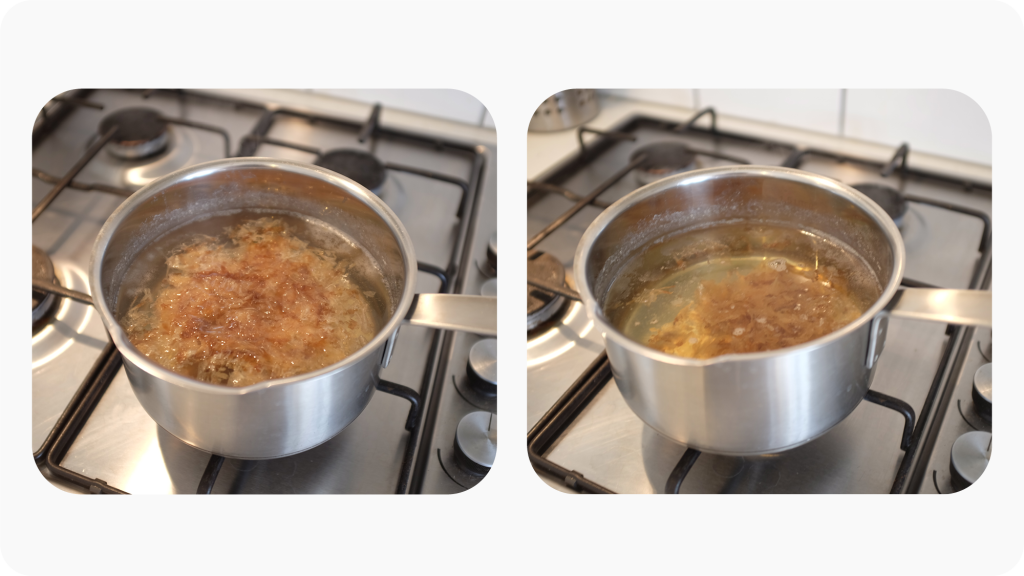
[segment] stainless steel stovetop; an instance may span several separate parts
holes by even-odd
[[[222,460],[190,447],[157,426],[137,402],[97,315],[88,305],[64,298],[33,331],[33,449],[41,473],[57,486],[73,492],[195,493],[200,484],[214,493],[455,493],[474,486],[489,468],[489,461],[467,468],[455,448],[456,428],[470,414],[461,432],[467,438],[480,435],[480,421],[492,428],[487,441],[496,444],[496,368],[491,354],[475,360],[485,382],[467,376],[470,351],[489,347],[479,336],[402,326],[391,363],[380,378],[411,389],[420,399],[419,417],[412,431],[405,429],[411,405],[406,398],[379,392],[356,421],[327,443],[291,457],[259,461]],[[466,129],[445,133],[440,122],[411,123],[409,115],[351,103],[336,107],[322,100],[316,109],[284,95],[268,98],[265,92],[204,93],[181,91],[126,91],[94,90],[64,94],[47,104],[33,134],[33,206],[37,206],[100,137],[100,121],[129,108],[143,107],[166,123],[166,149],[153,156],[130,160],[115,156],[112,143],[97,152],[33,224],[33,244],[51,257],[58,281],[66,288],[88,293],[86,270],[99,227],[126,196],[152,179],[182,167],[231,155],[285,158],[312,163],[329,150],[348,149],[371,153],[387,167],[385,180],[376,190],[400,218],[413,238],[421,267],[416,286],[419,292],[494,293],[495,255],[488,256],[488,245],[496,246],[496,147],[492,138],[466,138]]]
[[[974,429],[991,433],[991,424],[975,410],[972,391],[976,369],[991,361],[991,331],[895,319],[871,389],[909,404],[915,414],[907,451],[901,447],[906,421],[900,412],[866,401],[826,435],[790,451],[756,457],[730,457],[700,453],[687,474],[681,476],[687,447],[670,442],[645,425],[626,405],[603,361],[603,339],[578,303],[567,299],[558,314],[527,334],[529,454],[539,475],[556,490],[634,493],[686,492],[693,493],[867,493],[951,491],[950,449],[959,436]],[[528,185],[528,238],[534,238],[588,195],[606,187],[595,199],[538,243],[534,249],[551,255],[565,267],[566,286],[572,288],[573,256],[580,237],[602,208],[642,185],[640,170],[629,170],[632,154],[655,143],[680,143],[696,155],[691,168],[736,164],[786,165],[821,174],[851,185],[874,183],[896,189],[911,199],[901,227],[907,251],[906,284],[949,288],[988,287],[991,263],[991,234],[984,221],[991,216],[991,184],[916,169],[912,141],[907,154],[893,149],[891,161],[865,160],[818,148],[807,149],[804,142],[775,140],[712,128],[713,112],[692,123],[634,115],[597,137],[581,151],[547,170]]]

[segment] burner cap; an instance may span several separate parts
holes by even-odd
[[[32,271],[33,280],[39,280],[43,282],[58,283],[56,279],[53,265],[51,260],[47,254],[37,247],[33,246],[32,253]],[[33,312],[32,316],[34,324],[44,317],[52,310],[58,299],[56,295],[51,293],[46,293],[33,290],[32,294],[33,298]]]
[[[565,302],[563,297],[529,285],[527,315],[527,329],[532,330],[555,315]],[[528,277],[533,278],[541,282],[558,286],[564,286],[565,280],[565,268],[553,255],[541,252],[528,255],[527,270]]]
[[[883,184],[867,183],[853,185],[852,187],[864,194],[879,205],[894,221],[898,228],[902,226],[903,218],[907,210],[907,203],[901,193],[892,187]]]
[[[371,154],[358,150],[341,149],[329,151],[321,156],[314,164],[328,169],[350,178],[376,194],[386,178],[385,168],[377,158]]]
[[[164,150],[168,141],[168,124],[157,110],[146,108],[125,108],[108,115],[101,122],[99,128],[101,134],[107,132],[112,126],[118,126],[118,131],[108,145],[110,152],[118,157],[126,159],[139,159],[154,155]]]
[[[648,145],[638,149],[631,154],[630,161],[634,161],[639,154],[646,154],[646,160],[636,168],[638,182],[644,185],[669,176],[697,168],[696,155],[683,144],[674,142],[665,142]]]

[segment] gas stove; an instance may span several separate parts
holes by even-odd
[[[283,91],[80,90],[56,96],[40,113],[33,131],[33,452],[41,473],[58,487],[71,492],[138,493],[456,493],[473,487],[489,471],[496,447],[496,339],[407,325],[402,327],[378,391],[357,420],[328,442],[302,453],[278,459],[251,461],[228,459],[192,448],[156,425],[133,395],[118,354],[91,305],[86,271],[99,228],[126,197],[154,179],[184,167],[229,156],[264,156],[317,164],[355,179],[383,199],[396,213],[412,237],[419,260],[417,291],[496,295],[496,146],[492,131],[336,99]]]
[[[816,440],[782,453],[743,458],[701,453],[666,439],[644,424],[628,407],[614,383],[602,338],[575,297],[572,272],[574,252],[584,231],[603,208],[646,183],[686,170],[736,164],[787,166],[827,176],[860,189],[881,204],[899,224],[908,255],[904,286],[988,289],[991,271],[991,177],[978,167],[913,152],[913,141],[893,149],[718,117],[713,108],[690,112],[628,103],[567,135],[531,135],[528,192],[528,447],[535,470],[550,486],[565,492],[690,493],[949,493],[970,485],[985,465],[991,445],[991,330],[894,319],[867,398],[844,421]]]

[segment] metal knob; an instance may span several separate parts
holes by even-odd
[[[484,475],[489,471],[493,464],[496,452],[497,418],[495,414],[484,411],[477,411],[465,415],[460,421],[456,431],[455,444],[455,453],[456,461],[468,471],[478,475]]]
[[[467,369],[467,374],[470,384],[479,391],[491,395],[496,394],[497,390],[497,340],[493,338],[486,338],[478,341],[470,348]]]
[[[955,441],[951,450],[950,465],[951,481],[954,491],[960,491],[975,483],[985,470],[990,458],[992,437],[991,433],[980,431],[972,431],[962,435]]]
[[[978,368],[974,376],[972,395],[975,410],[981,417],[987,421],[991,421],[992,413],[992,363],[987,363]]]
[[[491,278],[481,284],[480,291],[481,296],[497,297],[497,278]]]

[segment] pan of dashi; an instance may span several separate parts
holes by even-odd
[[[301,452],[329,440],[354,420],[368,403],[391,354],[402,323],[496,335],[496,298],[415,292],[416,258],[409,233],[386,204],[356,182],[321,167],[270,158],[234,158],[192,166],[158,179],[136,192],[111,215],[96,240],[90,270],[90,286],[97,310],[122,357],[132,389],[147,413],[162,427],[193,447],[224,456],[248,459],[273,458]]]
[[[901,288],[905,253],[899,230],[881,208],[861,193],[830,178],[786,168],[761,166],[731,166],[692,171],[658,181],[634,191],[605,210],[584,233],[575,254],[574,275],[584,306],[603,334],[615,381],[629,407],[646,423],[666,437],[698,450],[731,455],[754,455],[788,450],[820,436],[847,417],[867,394],[891,316],[973,325],[991,325],[991,293],[981,291]]]

